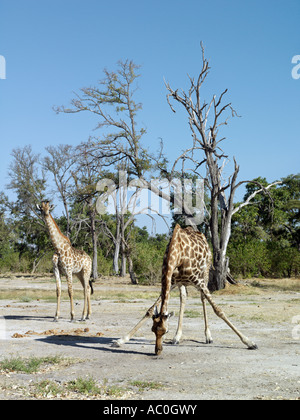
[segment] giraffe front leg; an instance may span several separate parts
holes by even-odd
[[[179,344],[182,334],[182,328],[184,312],[186,301],[186,287],[183,285],[182,284],[179,288],[180,292],[180,310],[179,314],[177,330],[175,335],[172,341],[172,344]]]
[[[84,306],[81,321],[85,321],[86,319],[90,319],[91,311],[91,304],[90,300],[91,296],[91,285],[90,281],[91,269],[91,265],[87,266],[89,267],[83,269],[79,278],[82,283],[83,287],[84,295]]]
[[[155,308],[160,302],[161,300],[161,294],[159,297],[152,306],[148,309],[146,313],[143,317],[134,328],[130,330],[127,334],[112,343],[112,347],[121,347],[124,343],[128,342],[141,327],[149,318],[152,318]]]
[[[58,266],[58,255],[56,254],[55,253],[52,259],[54,275],[56,280],[56,288],[57,302],[57,306],[56,313],[54,319],[55,322],[57,322],[59,318],[60,314],[60,310],[61,290],[61,283],[60,274]]]

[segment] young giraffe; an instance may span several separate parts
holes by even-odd
[[[156,311],[153,317],[153,325],[152,330],[156,336],[155,354],[159,355],[162,351],[162,337],[167,331],[168,318],[173,314],[168,314],[168,305],[171,289],[176,285],[181,286],[194,285],[201,293],[205,325],[206,342],[211,344],[212,340],[211,334],[208,327],[205,303],[205,298],[209,302],[217,316],[224,320],[228,325],[239,337],[244,344],[250,349],[255,349],[258,347],[241,333],[238,330],[227,318],[223,311],[214,302],[207,286],[212,259],[211,253],[206,239],[204,235],[195,231],[190,227],[183,229],[178,225],[176,225],[172,238],[167,248],[163,263],[162,278],[161,305],[160,314]],[[180,287],[180,298],[181,304],[179,322],[177,332],[173,342],[178,342],[181,336],[182,326],[182,321],[185,299],[185,287]]]
[[[47,200],[36,207],[41,211],[49,231],[50,236],[55,252],[52,259],[54,272],[56,280],[57,308],[54,321],[58,320],[60,313],[61,283],[60,274],[65,274],[67,279],[68,291],[71,309],[71,322],[74,318],[73,287],[72,282],[72,274],[76,274],[82,284],[84,291],[84,307],[82,317],[82,321],[90,317],[91,313],[90,295],[93,291],[92,284],[90,280],[92,265],[91,259],[84,251],[73,248],[69,239],[63,235],[50,213],[53,208]]]

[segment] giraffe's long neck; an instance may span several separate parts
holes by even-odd
[[[169,244],[166,257],[165,266],[163,269],[162,282],[162,290],[161,294],[162,298],[161,309],[161,314],[166,314],[168,311],[168,303],[170,298],[170,294],[172,282],[172,276],[177,264],[178,256],[178,249],[177,251],[178,243],[178,239],[180,228],[181,227],[177,224],[175,227],[171,240]]]
[[[55,221],[51,215],[50,213],[49,215],[45,216],[45,221],[49,231],[50,236],[53,246],[57,252],[61,251],[65,244],[71,245],[70,241],[67,237],[63,235]]]

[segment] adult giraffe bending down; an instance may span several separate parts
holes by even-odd
[[[237,329],[228,319],[224,313],[215,303],[207,287],[212,258],[208,243],[204,235],[195,231],[190,227],[183,229],[178,225],[175,226],[172,238],[167,248],[164,259],[162,273],[161,308],[159,314],[157,310],[153,316],[153,325],[152,330],[156,336],[155,354],[159,355],[162,351],[162,337],[166,333],[167,329],[168,320],[171,314],[168,314],[168,304],[170,296],[170,290],[175,285],[181,286],[194,285],[201,293],[205,325],[206,342],[211,344],[212,338],[208,327],[205,300],[209,302],[217,316],[224,320],[228,325],[239,337],[244,344],[250,349],[257,349],[256,344],[252,342]],[[185,299],[185,287],[181,287],[180,299],[181,305],[179,321],[177,332],[173,342],[179,342],[181,335],[181,323],[183,314]]]
[[[113,343],[113,347],[119,347],[130,340],[133,336],[149,318],[153,317],[153,325],[152,330],[156,335],[155,353],[160,354],[162,350],[162,337],[166,333],[168,320],[173,313],[169,314],[167,309],[171,290],[178,286],[180,290],[180,308],[177,331],[173,339],[173,344],[178,344],[182,334],[182,323],[186,298],[186,286],[193,285],[201,292],[201,296],[204,317],[206,342],[211,344],[212,338],[208,325],[205,299],[211,304],[215,313],[227,323],[240,338],[243,343],[250,349],[257,349],[256,344],[252,342],[237,330],[235,326],[228,320],[224,313],[214,302],[207,286],[212,259],[211,253],[206,239],[204,235],[195,231],[190,227],[183,229],[178,225],[175,226],[172,238],[167,248],[164,258],[162,272],[162,287],[161,294],[154,304],[150,307],[144,316],[132,330],[124,336]],[[157,306],[161,301],[161,309],[159,314],[157,310]]]
[[[91,313],[90,295],[93,291],[92,284],[90,280],[92,265],[91,259],[84,251],[73,248],[69,239],[64,235],[62,233],[50,213],[53,208],[46,200],[36,207],[41,211],[49,231],[50,236],[55,252],[52,259],[53,263],[54,274],[56,279],[57,308],[54,321],[58,320],[60,314],[61,282],[60,275],[65,274],[67,279],[68,291],[71,309],[71,321],[73,320],[75,315],[74,310],[72,275],[74,274],[79,278],[84,290],[84,305],[82,317],[82,321],[90,317]]]

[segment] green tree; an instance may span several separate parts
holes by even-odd
[[[20,259],[25,255],[30,264],[26,268],[35,271],[41,259],[47,252],[50,248],[50,244],[44,223],[36,207],[38,203],[45,199],[47,186],[45,174],[40,165],[40,156],[34,153],[31,146],[26,146],[22,148],[13,149],[12,154],[12,160],[10,165],[8,174],[10,181],[7,187],[15,193],[16,201],[7,202],[12,220],[14,232],[17,238],[14,245],[19,254]]]
[[[229,250],[231,258],[231,269],[233,273],[240,273],[244,276],[248,275],[285,276],[297,275],[300,269],[299,262],[299,215],[300,179],[299,175],[291,175],[282,179],[280,184],[271,188],[266,196],[256,195],[251,205],[244,207],[234,215],[232,225],[232,235]],[[258,178],[246,185],[245,201],[260,188],[256,182],[262,185],[267,185],[266,179]]]

